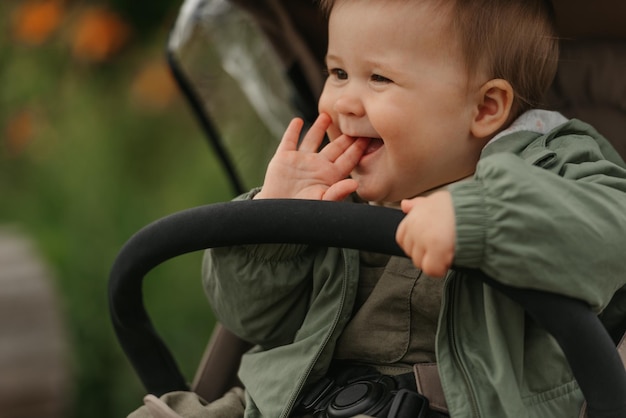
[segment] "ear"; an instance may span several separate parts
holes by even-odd
[[[499,131],[506,124],[509,119],[515,95],[512,86],[508,81],[501,79],[492,79],[482,85],[479,91],[479,98],[474,119],[472,121],[471,131],[474,136],[482,139],[490,137]]]

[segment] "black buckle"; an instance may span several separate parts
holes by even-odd
[[[361,414],[383,418],[426,418],[428,414],[428,400],[414,389],[415,384],[412,375],[388,376],[375,372],[360,377],[345,379],[340,376],[334,378],[326,377],[320,380],[299,397],[296,408],[294,412],[295,416],[310,415],[322,416],[329,418],[346,418]]]
[[[427,418],[429,409],[428,399],[419,393],[405,389],[397,391],[394,398],[389,412],[386,418]]]

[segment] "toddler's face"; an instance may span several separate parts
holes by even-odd
[[[431,189],[473,174],[480,150],[470,132],[470,122],[475,114],[478,88],[469,88],[469,80],[463,57],[447,27],[447,17],[426,2],[374,1],[351,0],[337,3],[331,14],[329,24],[329,45],[327,57],[328,77],[319,104],[319,110],[329,114],[334,122],[328,133],[332,140],[340,135],[371,138],[368,149],[351,175],[359,184],[357,192],[365,200],[393,202],[412,197]]]

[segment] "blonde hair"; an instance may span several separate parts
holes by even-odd
[[[491,79],[500,78],[510,82],[515,93],[515,100],[512,111],[513,117],[517,116],[529,109],[540,106],[544,95],[554,79],[558,62],[559,46],[554,13],[550,0],[421,0],[433,2],[438,5],[449,5],[450,24],[463,53],[469,73],[484,74]],[[338,0],[320,0],[320,5],[323,11],[329,15]]]

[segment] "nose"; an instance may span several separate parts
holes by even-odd
[[[361,117],[365,115],[365,110],[361,99],[356,89],[350,86],[346,86],[339,94],[334,105],[334,110],[339,114],[347,116]]]

